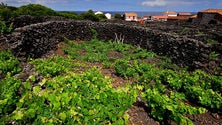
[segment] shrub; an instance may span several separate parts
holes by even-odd
[[[85,20],[89,20],[97,22],[99,21],[99,19],[96,15],[89,13],[82,13],[80,16],[81,18]]]
[[[116,19],[122,19],[122,18],[121,14],[117,13],[114,15],[115,20]]]
[[[80,14],[80,18],[85,20],[89,20],[97,22],[100,21],[99,17],[98,17],[94,14],[92,10],[89,10],[85,13]]]
[[[20,15],[25,15],[40,16],[54,16],[58,15],[57,12],[51,9],[41,5],[37,4],[28,4],[30,5],[26,5],[19,7],[18,11],[17,9],[17,14]]]
[[[107,17],[103,14],[98,14],[95,16],[99,18],[99,21],[106,21],[107,19]]]
[[[13,28],[13,23],[11,23],[7,28],[7,26],[4,21],[0,21],[0,33],[4,33],[7,34],[12,32]]]
[[[14,16],[15,16],[15,11],[18,9],[16,7],[8,6],[5,4],[1,3],[0,6],[0,20],[4,20],[5,21]]]
[[[79,18],[78,14],[77,14],[73,12],[61,11],[63,12],[58,12],[58,15],[66,18],[73,19],[79,19]]]

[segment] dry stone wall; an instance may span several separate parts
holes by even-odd
[[[55,16],[33,16],[27,15],[23,15],[15,18],[10,18],[6,23],[7,25],[11,25],[9,24],[13,23],[13,28],[16,28],[25,26],[33,24],[46,22],[49,21],[59,21],[70,20],[63,17]]]
[[[165,33],[158,30],[152,30],[142,27],[128,25],[124,24],[103,22],[77,21],[71,20],[73,21],[51,21],[40,23],[30,25],[18,28],[10,35],[5,36],[7,40],[8,45],[18,57],[27,57],[38,58],[45,54],[51,50],[56,49],[57,44],[62,41],[63,41],[62,37],[66,37],[69,39],[89,40],[92,39],[92,35],[91,29],[95,29],[98,33],[98,39],[104,40],[106,41],[110,40],[117,41],[122,41],[126,43],[138,46],[154,52],[158,54],[170,57],[172,61],[182,67],[187,66],[191,69],[202,68],[207,66],[204,64],[209,64],[209,56],[213,48],[202,43],[202,42],[184,37],[174,36],[171,34]],[[218,63],[221,63],[221,58]]]

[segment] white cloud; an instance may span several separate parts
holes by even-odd
[[[184,5],[182,6],[187,5],[192,5],[196,3],[197,2],[194,2],[186,0],[147,0],[141,3],[143,6],[147,6],[151,7],[160,6],[158,7],[163,6],[173,6]]]
[[[164,6],[168,3],[164,0],[156,0],[154,1],[148,1],[142,2],[142,5],[147,6],[152,6],[150,7],[159,6]]]
[[[61,0],[63,1],[59,0],[0,0],[1,3],[1,1],[9,5],[15,6],[13,5],[18,6],[32,3],[33,4],[49,5],[54,4],[61,4],[66,2],[68,0]]]

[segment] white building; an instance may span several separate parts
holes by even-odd
[[[100,11],[98,11],[94,13],[95,15],[102,14],[104,13]]]
[[[112,15],[110,13],[106,13],[105,16],[108,18],[106,19],[111,19]]]

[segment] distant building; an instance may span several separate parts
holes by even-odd
[[[179,12],[178,14],[177,12],[177,16],[170,16],[169,15],[168,20],[177,20],[188,21],[192,16],[193,15],[189,12]]]
[[[193,15],[189,12],[181,12],[177,13],[177,16],[191,16]]]
[[[138,17],[137,13],[125,13],[124,16],[125,21],[137,21],[138,19]]]
[[[207,10],[203,10],[199,12],[198,12],[197,16],[197,20],[194,22],[198,22],[206,24],[207,22],[207,24],[211,23],[215,23],[222,22],[222,9],[205,9]]]
[[[161,22],[167,21],[168,17],[169,16],[151,16],[151,20],[154,21],[163,21]]]
[[[98,11],[94,13],[95,15],[102,14],[104,13],[100,11]]]
[[[165,16],[172,16],[170,17],[174,16],[173,17],[177,16],[177,13],[173,11],[167,11],[162,14]]]
[[[111,19],[112,17],[113,16],[109,13],[107,13],[104,15],[108,18],[106,19]]]
[[[143,16],[142,19],[144,20],[148,20],[152,17],[150,16]]]

